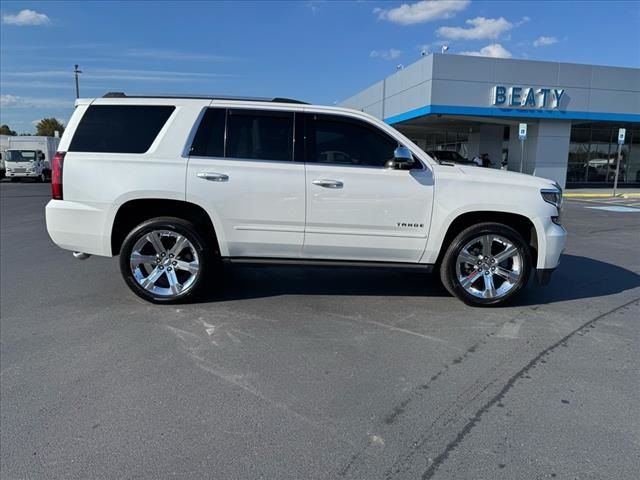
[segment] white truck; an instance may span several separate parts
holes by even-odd
[[[5,176],[15,182],[27,177],[42,182],[50,180],[51,176],[51,161],[57,149],[60,139],[55,137],[41,136],[10,136],[2,135],[2,143],[0,147]]]
[[[5,149],[9,147],[9,139],[12,137],[8,135],[0,135],[0,179],[5,178],[5,172],[4,153]]]
[[[215,279],[222,275],[221,263],[259,263],[435,269],[448,291],[470,305],[491,306],[503,304],[523,289],[532,273],[544,284],[558,264],[567,237],[561,222],[562,189],[552,181],[512,172],[461,165],[432,158],[394,128],[362,112],[283,99],[234,99],[218,97],[135,97],[116,92],[99,99],[79,99],[53,161],[52,197],[46,208],[47,230],[54,242],[82,260],[90,255],[120,256],[120,269],[127,284],[138,296],[155,303],[188,301],[200,293],[217,288]]]

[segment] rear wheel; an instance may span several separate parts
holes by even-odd
[[[159,217],[144,222],[131,231],[125,239],[120,252],[120,268],[125,281],[132,291],[142,298],[155,303],[171,303],[184,302],[195,299],[201,292],[206,282],[205,278],[213,264],[210,253],[207,249],[202,236],[198,230],[192,223],[178,218],[168,217]]]
[[[468,228],[458,235],[447,250],[442,262],[440,272],[442,282],[450,293],[470,305],[479,306],[495,306],[503,304],[516,295],[527,283],[531,270],[531,257],[528,245],[519,233],[506,225],[495,223],[483,223]]]

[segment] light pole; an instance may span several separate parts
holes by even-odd
[[[525,142],[527,137],[527,124],[523,123],[519,123],[519,132],[518,134],[521,146],[520,170],[520,173],[523,173],[524,157],[525,152],[524,145]]]
[[[613,195],[615,198],[617,189],[620,168],[621,150],[622,146],[625,142],[626,130],[625,128],[620,128],[618,132],[618,145],[616,159],[616,167],[614,183],[613,190]]]
[[[75,85],[76,89],[76,98],[79,98],[79,79],[78,74],[82,73],[82,71],[78,69],[79,65],[75,64],[77,65],[74,65]]]

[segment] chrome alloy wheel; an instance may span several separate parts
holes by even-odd
[[[518,283],[521,279],[523,270],[523,258],[517,247],[505,237],[493,234],[484,234],[466,243],[459,253],[456,260],[456,277],[464,290],[475,297],[489,299],[495,299],[507,295]]]
[[[157,295],[169,297],[178,295],[188,290],[195,282],[200,273],[200,264],[197,251],[189,240],[179,233],[169,230],[153,230],[142,237],[136,242],[131,252],[129,260],[131,270],[136,280],[144,289]]]

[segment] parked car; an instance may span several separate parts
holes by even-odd
[[[588,161],[587,166],[588,177],[589,181],[613,182],[615,178],[617,166],[617,160],[615,156],[610,158],[595,158]],[[625,174],[624,168],[624,164],[620,164],[620,174],[619,179],[622,180]]]
[[[119,255],[123,278],[134,293],[154,303],[186,301],[215,286],[209,280],[221,275],[220,262],[289,264],[437,269],[447,291],[471,305],[498,305],[513,298],[527,283],[533,269],[543,284],[558,264],[567,233],[560,224],[561,188],[552,181],[516,173],[437,162],[389,125],[362,112],[342,108],[311,105],[284,99],[233,99],[217,97],[149,97],[108,94],[104,98],[78,100],[53,162],[52,199],[46,207],[47,230],[55,243],[79,257]]]
[[[461,155],[457,151],[449,150],[430,150],[425,152],[432,158],[441,162],[450,162],[458,164],[468,165],[473,166],[477,166],[477,164],[471,160],[467,159]]]

